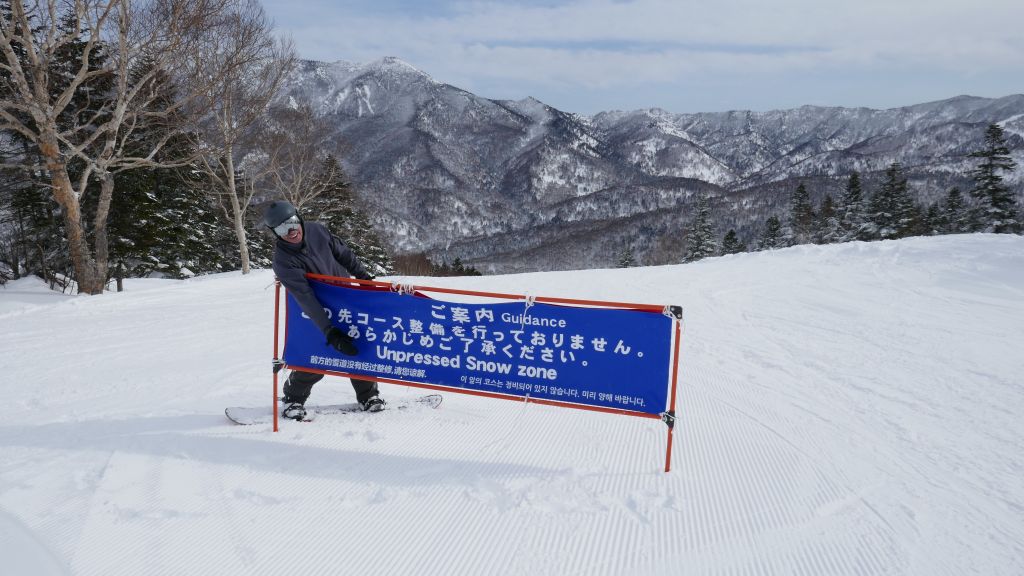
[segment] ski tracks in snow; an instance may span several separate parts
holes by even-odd
[[[975,276],[980,254],[997,270],[1024,270],[1019,240],[984,237],[789,249],[664,268],[600,271],[446,280],[467,288],[686,305],[673,473],[662,473],[666,431],[657,421],[448,394],[441,408],[326,417],[311,423],[282,422],[281,431],[229,425],[222,407],[269,400],[270,275],[224,276],[101,298],[81,298],[3,315],[4,336],[18,343],[1,390],[16,408],[0,428],[0,527],[41,563],[72,574],[435,574],[910,575],[1014,575],[1024,572],[1024,504],[1019,413],[1024,404],[1017,347],[1024,337],[1024,272],[1003,273],[1002,281],[984,282]],[[316,403],[351,401],[349,383],[331,378],[313,390]],[[383,385],[385,398],[420,394],[398,386]]]

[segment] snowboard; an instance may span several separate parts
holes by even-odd
[[[229,407],[225,409],[225,414],[228,419],[237,424],[244,425],[269,424],[273,422],[273,412],[265,406],[263,407]],[[323,416],[357,413],[363,413],[361,406],[356,402],[344,404],[320,405],[306,405],[307,416],[304,422],[312,421],[318,417]],[[442,403],[442,396],[438,394],[431,394],[413,398],[386,401],[385,410],[405,410],[415,407],[437,408]],[[281,416],[279,420],[289,420]]]

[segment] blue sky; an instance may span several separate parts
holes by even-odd
[[[562,110],[579,113],[659,107],[674,112],[709,112],[739,109],[764,110],[812,105],[887,108],[943,99],[963,94],[990,97],[1024,93],[1024,1],[1020,0],[680,0],[534,0],[465,2],[394,0],[305,1],[263,0],[263,5],[281,33],[291,37],[301,58],[366,62],[394,55],[441,81],[489,98],[518,99],[531,96]]]

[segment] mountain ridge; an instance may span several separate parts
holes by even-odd
[[[934,202],[953,186],[968,187],[969,152],[980,148],[986,125],[1003,122],[1014,158],[1024,166],[1024,93],[989,99],[969,95],[888,109],[805,106],[788,110],[675,113],[659,108],[602,112],[589,116],[559,110],[531,96],[516,100],[491,100],[437,80],[399,58],[385,57],[369,63],[301,61],[278,95],[276,104],[306,100],[332,128],[332,138],[348,144],[342,163],[394,249],[399,253],[425,251],[437,259],[459,259],[492,272],[584,268],[610,265],[624,248],[630,248],[640,263],[677,262],[698,192],[710,195],[719,236],[732,227],[749,242],[768,215],[781,213],[796,181],[805,181],[815,201],[839,193],[850,172],[860,171],[869,193],[889,164],[901,162],[918,201]],[[542,256],[528,259],[515,258],[515,246],[529,236],[543,237]],[[571,223],[594,230],[586,247],[555,231]],[[1019,170],[1009,182],[1019,187],[1024,179]]]

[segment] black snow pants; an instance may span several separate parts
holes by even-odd
[[[304,372],[292,370],[283,388],[285,401],[305,403],[311,392],[312,387],[325,376],[321,374]],[[357,401],[361,403],[378,394],[377,382],[352,378],[351,382],[357,397]]]

